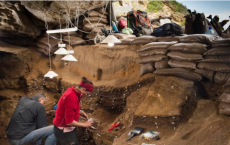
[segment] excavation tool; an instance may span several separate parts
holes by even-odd
[[[120,122],[115,122],[117,123],[113,123],[113,125],[107,130],[110,131],[115,127],[118,127],[120,124]]]
[[[130,133],[130,135],[126,141],[130,140],[134,135],[137,135],[141,133],[144,129],[139,127],[135,127]]]

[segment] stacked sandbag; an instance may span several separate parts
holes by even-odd
[[[218,39],[220,40],[213,41],[211,44],[211,49],[204,53],[204,59],[199,61],[198,65],[196,66],[200,69],[202,69],[215,72],[214,73],[214,77],[213,81],[216,83],[221,84],[226,84],[230,76],[230,39]]]
[[[131,42],[132,45],[139,45],[144,44],[144,45],[152,42],[156,42],[157,38],[154,36],[140,36],[142,37],[138,37]]]
[[[83,29],[88,32],[97,32],[101,33],[101,29],[103,28],[108,30],[110,29],[107,17],[108,15],[108,13],[101,8],[102,9],[98,9],[98,11],[93,10],[88,13],[88,17],[83,20],[83,25],[84,25]]]
[[[142,76],[149,73],[153,73],[155,69],[154,68],[154,63],[148,63],[144,64],[141,64],[140,76],[141,75]]]
[[[198,75],[200,74],[195,73],[191,70],[182,68],[170,68],[166,69],[156,69],[154,72],[154,74],[158,75],[169,76],[174,76],[182,78],[191,80],[196,81],[200,81],[202,78],[202,76]]]
[[[176,43],[177,42],[152,42],[145,45],[138,50],[140,59],[141,69],[141,75],[148,74],[146,73],[151,73],[156,69],[169,68],[168,61],[167,51],[169,47]],[[148,65],[148,70],[147,70],[146,66],[147,67]],[[151,67],[150,65],[151,63]]]
[[[182,36],[167,36],[165,37],[157,37],[157,42],[170,42],[174,41],[178,42],[180,37]]]
[[[118,43],[114,43],[117,45],[130,45],[133,40],[137,38],[136,37],[135,35],[128,34],[130,35],[127,34],[119,33],[116,33],[112,34],[122,42]]]
[[[199,43],[206,44],[210,44],[215,41],[217,40],[221,40],[222,38],[218,36],[211,35],[201,34],[194,34],[192,35],[186,35],[179,38],[179,42],[182,43]]]
[[[85,40],[82,39],[82,38],[74,36],[64,36],[64,41],[71,45],[72,46],[86,44]]]
[[[60,41],[60,39],[54,39],[50,37],[48,39],[48,36],[45,36],[41,38],[37,40],[38,41],[33,44],[33,45],[38,48],[37,50],[42,53],[46,55],[47,56],[49,56],[49,52],[50,50],[50,54],[54,54],[54,53],[58,48],[57,46]]]
[[[202,54],[207,51],[207,46],[206,44],[196,43],[180,43],[173,45],[167,49],[170,51],[167,55],[171,58],[168,63],[172,68],[182,68],[195,70],[197,65],[196,62],[203,59],[203,58]]]
[[[219,113],[223,115],[228,115],[229,117],[230,113],[230,89],[229,89],[225,90],[225,91],[219,98],[220,103],[219,106]]]

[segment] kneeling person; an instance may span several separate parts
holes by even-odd
[[[45,145],[55,145],[56,143],[56,139],[53,133],[53,125],[51,126],[47,126],[47,122],[45,109],[44,106],[43,106],[46,100],[45,96],[42,94],[35,94],[32,98],[28,97],[22,97],[19,101],[11,119],[6,130],[8,140],[11,145],[30,145],[35,143],[37,145],[41,144],[41,142],[43,138],[47,138],[45,142]]]

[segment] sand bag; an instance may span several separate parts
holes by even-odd
[[[223,115],[228,115],[229,117],[230,113],[230,104],[229,103],[225,103],[221,102],[219,105],[219,113]]]
[[[230,48],[228,47],[223,47],[219,48],[213,48],[204,53],[204,55],[229,55],[230,53]]]
[[[200,69],[196,69],[194,72],[199,74],[205,78],[209,80],[207,81],[213,82],[214,78],[214,73],[216,72],[207,70]]]
[[[156,42],[156,37],[152,36],[143,36],[141,37],[137,37],[134,41],[133,40],[131,44],[133,45],[138,44],[147,44],[152,42]]]
[[[169,52],[167,55],[171,58],[176,60],[189,61],[197,61],[203,59],[202,55],[198,54],[191,54],[179,52],[174,51],[176,52],[171,51],[173,52]]]
[[[185,18],[185,34],[195,34],[195,30],[196,32],[194,23],[195,19],[195,15],[186,15]]]
[[[81,39],[83,38],[72,36],[64,36],[64,41],[68,43],[69,43],[69,39],[70,41],[70,45],[73,46],[77,45],[86,44],[85,40]]]
[[[197,13],[195,19],[194,23],[196,31],[196,34],[204,34],[208,28],[208,25],[204,14],[202,13]]]
[[[155,62],[155,68],[158,69],[169,68],[171,66],[168,65],[168,61],[162,61],[158,62]]]
[[[85,24],[83,28],[85,31],[90,31],[97,27],[103,27],[106,25],[102,23],[94,23],[96,22],[90,24],[90,23]]]
[[[157,38],[157,42],[170,42],[174,41],[178,42],[180,37],[182,36],[167,36],[165,37],[159,37]]]
[[[214,47],[230,47],[230,38],[226,38],[228,39],[223,39],[217,40],[212,42],[211,46]]]
[[[212,70],[210,71],[225,72],[230,72],[230,64],[218,63],[198,63],[197,67],[201,69]]]
[[[119,39],[135,39],[138,38],[134,35],[130,35],[121,33],[113,33],[114,36]]]
[[[169,47],[168,50],[173,51],[178,51],[187,53],[198,54],[202,54],[207,51],[207,46],[206,44],[196,43],[178,43],[176,44],[175,44]]]
[[[89,12],[88,15],[90,17],[101,17],[105,19],[107,19],[107,16],[105,14],[104,16],[98,12],[93,10]]]
[[[205,59],[198,61],[201,62],[210,62],[225,63],[230,63],[230,55],[219,55],[217,56],[205,56]]]
[[[219,40],[217,39],[222,39],[221,37],[212,35],[200,34],[192,34],[194,35],[189,35],[183,36],[179,38],[179,42],[184,43],[198,43],[209,44],[213,42],[214,41]]]
[[[230,34],[228,34],[222,33],[222,37],[221,35],[222,38],[227,38],[225,39],[230,38]]]
[[[50,38],[49,41],[49,45],[47,40],[49,39],[47,37],[43,37],[41,38],[35,43],[34,42],[34,46],[38,47],[38,48],[37,50],[42,53],[46,55],[47,57],[49,54],[49,49],[50,49],[50,53],[53,54],[54,54],[54,52],[58,49],[57,46],[60,41],[59,39],[54,39]],[[49,46],[50,44],[50,47]]]
[[[174,76],[182,78],[191,80],[196,81],[200,81],[202,78],[202,76],[198,75],[200,74],[195,73],[192,71],[187,69],[179,68],[170,68],[166,69],[156,69],[154,72],[154,74],[166,76]]]
[[[225,103],[229,103],[230,105],[230,94],[225,92],[218,98],[220,99],[217,99],[221,102]]]
[[[175,42],[153,42],[145,45],[140,49],[138,50],[140,51],[144,51],[156,49],[166,49],[172,45],[177,43]]]
[[[170,59],[168,62],[169,66],[173,68],[183,68],[192,69],[196,69],[196,63],[195,62],[191,62],[176,60]]]
[[[225,84],[229,78],[230,77],[230,73],[217,72],[214,77],[214,82],[220,84]]]
[[[99,19],[101,18],[99,17],[90,17],[88,18],[86,20],[86,17],[83,21],[83,24],[86,24],[90,22],[91,23],[99,23],[97,22],[101,23],[108,24],[108,20],[104,18]],[[100,20],[100,21],[99,22],[99,20]]]
[[[95,10],[101,14],[108,15],[108,13],[105,8],[102,7]]]
[[[167,53],[167,49],[155,49],[153,50],[145,51],[139,54],[140,57],[144,57],[149,56],[160,54],[166,54]]]
[[[141,59],[139,63],[142,64],[151,63],[155,62],[168,60],[168,57],[165,55],[152,55],[154,56],[150,56],[142,58]]]
[[[150,63],[146,64],[142,64],[141,66],[140,75],[142,76],[149,73],[153,73],[155,69],[154,69],[153,65],[154,67],[154,63]]]
[[[113,43],[116,45],[130,45],[131,43],[134,39],[118,39],[122,42],[118,43]]]

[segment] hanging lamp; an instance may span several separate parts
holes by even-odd
[[[114,36],[112,35],[111,22],[111,12],[112,14],[111,7],[112,3],[111,0],[110,1],[110,34],[100,43],[107,43],[109,47],[110,45],[110,47],[114,46],[114,43],[120,43],[121,41]]]
[[[58,47],[60,47],[56,52],[55,50],[54,54],[61,55],[65,55],[69,54],[68,51],[63,47],[66,47],[66,44],[63,44],[62,39],[62,35],[60,34],[61,43],[58,44]]]
[[[55,72],[51,70],[47,72],[44,76],[44,77],[48,77],[52,79],[53,77],[57,77],[59,75],[55,73]]]
[[[65,55],[69,54],[67,50],[64,48],[63,47],[59,48],[56,52],[55,50],[54,54],[61,55]]]
[[[68,32],[69,44],[69,49],[67,50],[68,54],[69,55],[64,56],[61,60],[68,61],[79,61],[72,55],[74,52],[74,50],[70,50],[70,37]]]
[[[53,77],[57,77],[59,75],[53,71],[52,72],[51,65],[51,61],[50,50],[49,37],[49,33],[48,35],[48,39],[49,53],[49,57],[50,67],[50,71],[47,72],[44,76],[44,77],[48,77],[52,79]]]
[[[69,61],[78,61],[73,55],[69,54],[65,56],[60,60]]]

